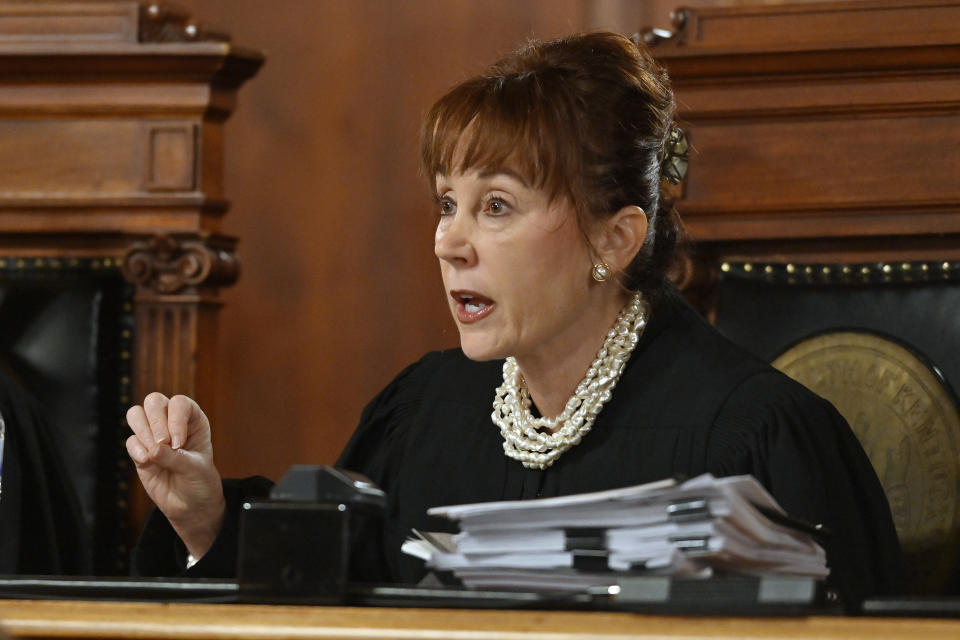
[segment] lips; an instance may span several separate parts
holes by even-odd
[[[493,300],[473,291],[461,290],[451,291],[451,296],[457,304],[456,313],[457,319],[462,323],[467,324],[479,321],[491,313],[495,309],[495,304]]]

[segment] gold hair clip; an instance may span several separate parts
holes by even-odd
[[[661,176],[672,184],[677,184],[682,181],[687,172],[689,156],[689,150],[686,135],[682,129],[673,124],[670,133],[658,158],[660,162]]]

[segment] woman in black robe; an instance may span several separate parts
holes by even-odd
[[[750,473],[757,477],[788,512],[834,530],[826,548],[833,584],[850,600],[901,587],[900,552],[883,492],[869,462],[846,423],[829,404],[721,337],[669,285],[667,275],[680,225],[661,183],[680,179],[685,164],[683,135],[673,122],[675,105],[667,76],[646,51],[620,35],[599,33],[528,45],[445,94],[427,116],[422,133],[423,166],[436,195],[438,215],[435,249],[453,317],[460,333],[461,349],[430,354],[403,371],[367,408],[338,465],[365,473],[384,488],[390,498],[384,529],[371,530],[355,565],[361,578],[415,582],[424,566],[400,554],[400,544],[412,527],[430,530],[445,526],[426,517],[426,508],[444,504],[553,496],[625,486],[678,475]],[[127,445],[145,486],[163,513],[149,524],[134,561],[141,573],[160,574],[179,571],[188,559],[196,575],[228,575],[233,571],[238,501],[265,488],[259,481],[222,486],[212,460],[207,419],[190,399],[152,394],[127,414],[134,433]]]

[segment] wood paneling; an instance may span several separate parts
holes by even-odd
[[[52,42],[76,41],[87,42],[117,42],[136,43],[138,39],[138,8],[130,3],[118,3],[113,5],[102,3],[96,6],[79,6],[74,10],[63,11],[63,7],[56,7],[34,2],[15,5],[7,8],[5,12],[11,19],[4,20],[0,28],[0,43],[46,40]]]
[[[960,174],[960,114],[945,114],[923,116],[875,116],[844,119],[839,127],[837,118],[792,118],[773,121],[745,120],[719,123],[705,122],[697,125],[690,138],[702,158],[727,158],[736,163],[737,171],[725,171],[721,166],[693,167],[686,185],[683,212],[698,239],[713,241],[742,238],[747,233],[751,239],[782,238],[812,238],[829,236],[895,235],[902,231],[905,216],[924,221],[923,227],[933,233],[960,232],[960,218],[954,214],[960,197],[960,184],[953,178]],[[810,216],[833,219],[830,230],[810,223]],[[854,219],[870,215],[875,222],[866,226]],[[941,148],[934,158],[929,151]]]
[[[960,108],[958,3],[954,0],[866,1],[708,8],[684,11],[673,36],[662,39],[653,51],[668,67],[680,100],[680,117],[689,133],[694,155],[678,206],[692,238],[723,259],[778,256],[793,261],[824,258],[846,262],[869,260],[886,251],[885,260],[953,260],[959,238]]]

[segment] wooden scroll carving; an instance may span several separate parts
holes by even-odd
[[[122,267],[124,277],[145,291],[155,294],[165,295],[195,293],[199,287],[217,287],[232,284],[239,276],[239,264],[235,256],[229,248],[212,247],[200,240],[179,240],[162,234],[146,242],[133,243],[124,257]]]

